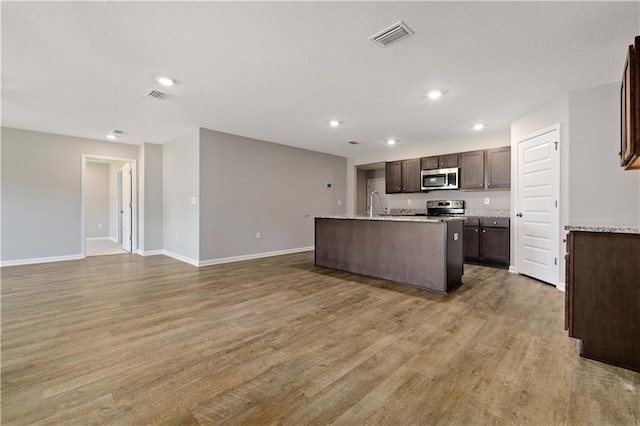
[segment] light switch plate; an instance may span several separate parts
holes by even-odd
[[[485,197],[484,199],[484,203],[485,205],[489,205],[490,203],[490,199],[489,197]]]

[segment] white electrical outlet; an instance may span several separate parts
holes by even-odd
[[[175,238],[177,241],[178,237],[178,232],[175,232]]]
[[[342,200],[338,200],[337,203],[338,206],[341,206],[342,204]]]
[[[98,228],[101,229],[103,228],[103,224],[98,224]]]
[[[490,203],[490,198],[486,197],[484,199],[484,203],[485,205],[489,205]]]
[[[458,233],[454,233],[453,236],[453,240],[456,241],[457,241],[459,237],[458,238]]]
[[[256,239],[261,239],[261,232],[256,232]]]
[[[406,200],[408,201],[408,205],[411,205],[412,204],[412,200],[410,199]]]
[[[192,205],[198,204],[197,203],[197,198],[195,197],[191,197],[191,201],[190,199]]]

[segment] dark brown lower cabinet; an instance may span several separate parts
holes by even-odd
[[[581,340],[581,356],[640,372],[640,234],[571,231],[567,239],[566,272],[567,281],[565,326],[570,336]]]
[[[510,264],[510,222],[509,218],[471,217],[465,220],[464,234],[465,242],[465,259],[475,261],[481,261],[505,264]]]

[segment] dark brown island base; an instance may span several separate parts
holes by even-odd
[[[315,265],[383,279],[419,288],[442,293],[450,292],[462,284],[464,255],[463,250],[463,220],[458,218],[402,217],[378,216],[372,218],[356,216],[357,217],[315,217]]]

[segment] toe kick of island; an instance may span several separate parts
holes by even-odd
[[[463,221],[459,219],[415,219],[411,220],[393,219],[381,220],[377,218],[349,218],[315,217],[315,265],[380,278],[402,284],[442,293],[448,293],[462,284],[464,255],[463,244]]]

